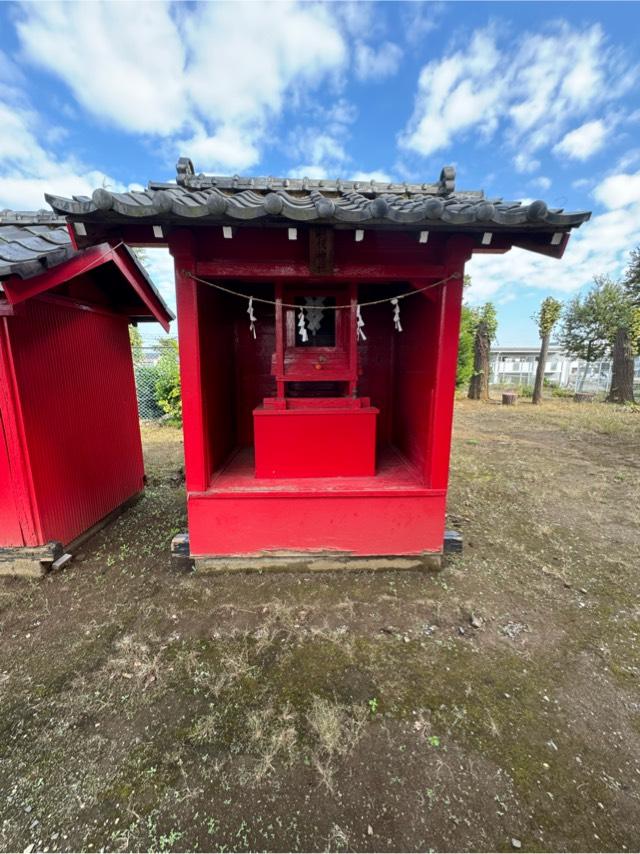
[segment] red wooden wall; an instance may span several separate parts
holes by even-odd
[[[35,536],[38,543],[56,539],[67,544],[143,488],[144,473],[133,371],[126,318],[58,297],[41,297],[26,302],[20,313],[7,319],[9,353],[2,357],[11,360],[24,431],[25,455],[32,485]],[[2,518],[10,514],[9,499],[0,500],[0,545],[22,545],[22,542],[5,542],[16,537],[16,527],[5,526]],[[6,473],[0,453],[0,487]],[[23,532],[24,545],[37,544],[29,541]],[[16,454],[16,448],[9,447],[9,454]]]

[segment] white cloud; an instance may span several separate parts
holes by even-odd
[[[345,147],[350,131],[350,127],[356,118],[357,112],[354,106],[343,98],[328,108],[315,108],[312,112],[312,121],[294,128],[288,136],[286,152],[289,158],[300,165],[291,170],[291,175],[319,178],[344,176],[350,158]]]
[[[616,169],[620,171],[624,171],[640,162],[640,148],[635,148],[629,150],[619,158],[618,162],[616,165]]]
[[[610,210],[616,210],[632,204],[640,204],[640,171],[633,173],[624,173],[612,175],[604,179],[595,189],[593,195],[604,207]]]
[[[360,80],[379,79],[391,76],[397,72],[403,55],[400,47],[392,42],[385,42],[377,47],[373,47],[362,42],[357,42],[355,52],[355,67],[356,75]]]
[[[39,140],[42,131],[36,114],[27,107],[21,108],[14,103],[0,101],[0,125],[3,129],[0,139],[0,209],[36,210],[46,207],[44,192],[57,192],[64,195],[79,194],[90,194],[96,187],[107,185],[115,189],[124,189],[101,171],[91,169],[73,157],[59,158],[43,147]]]
[[[371,171],[359,171],[349,174],[348,178],[351,180],[365,182],[374,181],[384,183],[388,183],[392,182],[392,179],[388,173],[382,170],[373,170]]]
[[[269,122],[291,104],[295,104],[301,93],[338,74],[349,58],[345,41],[328,7],[286,0],[276,3],[215,3],[191,4],[98,2],[70,4],[55,0],[45,4],[22,3],[17,28],[25,58],[60,78],[67,85],[78,103],[93,116],[125,132],[168,138],[173,153],[202,154],[204,165],[224,169],[248,168],[259,160],[261,144],[270,136]]]
[[[584,161],[601,149],[604,145],[612,127],[607,127],[603,121],[598,119],[587,122],[567,133],[554,147],[554,154],[565,155],[570,158]]]
[[[607,274],[617,278],[627,263],[630,250],[640,244],[640,171],[635,173],[612,175],[603,180],[594,190],[595,197],[606,209],[573,233],[564,256],[560,261],[517,249],[510,250],[508,264],[503,256],[481,255],[474,257],[467,268],[473,279],[469,297],[474,302],[481,302],[489,298],[498,298],[505,292],[521,293],[525,287],[546,293],[570,294],[591,283],[595,274]]]
[[[305,165],[303,164],[292,168],[288,174],[289,177],[298,178],[308,177],[306,178],[321,180],[329,177],[329,173],[325,167],[309,164]]]
[[[333,20],[322,6],[289,2],[272,3],[208,3],[197,5],[195,13],[183,17],[183,32],[191,57],[186,69],[186,95],[197,112],[210,120],[240,123],[255,122],[281,110],[284,102],[302,84],[316,85],[328,74],[342,67],[347,58],[346,45]]]
[[[552,183],[548,177],[544,176],[539,176],[535,178],[529,183],[539,188],[543,191],[547,191],[551,187]]]
[[[367,0],[342,0],[342,2],[335,4],[335,13],[341,21],[349,35],[360,38],[365,31],[368,35],[376,34],[380,27],[380,23],[376,16],[376,4]]]
[[[415,46],[419,45],[429,33],[439,28],[441,18],[446,7],[444,3],[429,1],[415,0],[412,2],[402,4],[402,16],[406,39],[409,44]]]
[[[21,16],[16,25],[25,56],[33,63],[59,76],[69,87],[78,103],[87,111],[127,131],[165,135],[176,131],[188,116],[182,79],[186,63],[186,52],[167,3],[77,3],[51,2],[47,3],[25,3],[20,6]]]
[[[456,134],[467,131],[473,126],[482,124],[486,128],[495,124],[503,89],[502,76],[496,73],[501,59],[492,33],[488,31],[476,31],[467,49],[430,63],[423,67],[419,77],[414,114],[400,140],[402,147],[427,155],[447,146]]]
[[[513,163],[516,171],[522,174],[526,174],[534,172],[539,169],[541,164],[539,160],[533,158],[528,154],[524,152],[518,152],[513,159]]]
[[[211,135],[207,134],[204,126],[200,125],[191,137],[183,139],[174,144],[176,151],[180,153],[186,152],[196,165],[197,169],[207,172],[218,173],[230,170],[236,172],[247,170],[254,166],[260,159],[260,151],[252,134],[232,125],[222,126]]]
[[[583,29],[574,28],[565,22],[557,22],[543,33],[525,33],[518,38],[500,35],[491,27],[474,32],[464,47],[424,66],[420,74],[413,114],[399,140],[401,147],[426,156],[446,147],[457,137],[475,133],[491,139],[499,128],[509,143],[518,149],[522,166],[540,148],[553,144],[566,133],[567,126],[577,118],[589,118],[589,113],[623,94],[633,84],[634,74],[627,62],[609,46],[599,24]]]

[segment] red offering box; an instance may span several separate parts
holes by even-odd
[[[374,475],[376,466],[376,420],[379,410],[369,405],[368,399],[341,399],[318,400],[292,399],[286,401],[286,408],[274,408],[270,400],[265,400],[265,405],[254,409],[255,474],[257,478],[354,477]]]

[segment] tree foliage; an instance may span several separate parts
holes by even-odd
[[[477,323],[476,315],[473,309],[463,304],[462,309],[457,363],[456,380],[456,387],[466,386],[470,379],[473,373],[473,366],[474,354],[473,350],[474,344],[475,331]]]
[[[625,273],[623,281],[624,288],[633,305],[640,308],[640,247],[631,251],[629,264]]]
[[[178,350],[178,341],[174,338],[165,338],[158,342],[161,353],[156,368],[157,374],[156,387],[157,401],[162,410],[169,416],[170,420],[180,424],[182,420],[182,404],[179,369]]]
[[[495,339],[497,331],[497,316],[494,305],[490,302],[486,302],[481,308],[475,310],[474,359],[473,370],[469,387],[468,398],[476,400],[489,399],[489,359],[491,343]]]
[[[558,321],[562,310],[562,303],[552,297],[547,297],[543,301],[538,311],[534,314],[533,318],[537,323],[541,340],[541,344],[532,398],[534,404],[541,404],[545,369],[551,332]]]
[[[541,339],[549,335],[560,318],[562,310],[562,303],[553,297],[546,297],[543,301],[538,311],[534,314],[533,319],[537,322],[539,333]]]
[[[593,287],[583,296],[577,295],[566,303],[558,336],[558,341],[566,353],[590,363],[603,358],[610,348],[611,336],[610,324],[607,315],[607,307],[611,297],[610,280],[600,277],[595,279]]]
[[[456,387],[467,385],[473,372],[473,343],[474,339],[476,322],[474,312],[470,307],[463,303],[461,313],[456,379]],[[463,289],[468,288],[471,284],[471,277],[465,273],[463,283]]]
[[[142,362],[143,354],[143,340],[140,331],[134,325],[129,325],[129,336],[131,347],[134,365],[138,365]]]
[[[498,326],[497,315],[495,307],[492,302],[486,302],[478,311],[478,326],[482,324],[489,343],[491,343],[495,340]]]
[[[558,338],[559,342],[567,353],[583,360],[588,364],[614,353],[614,377],[612,385],[616,386],[618,382],[616,375],[625,359],[628,363],[638,351],[640,344],[640,308],[634,302],[625,278],[624,282],[616,281],[607,276],[596,276],[592,288],[583,296],[575,297],[567,303],[562,318],[562,324]],[[622,400],[628,396],[628,392],[617,392],[609,399]]]

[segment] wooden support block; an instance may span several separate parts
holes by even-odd
[[[373,556],[369,557],[327,552],[323,553],[307,554],[293,553],[255,557],[230,556],[200,557],[193,559],[197,574],[243,573],[258,572],[327,572],[362,571],[370,572],[401,571],[436,572],[442,568],[442,553],[426,553],[410,556]]]
[[[52,542],[42,546],[28,547],[29,546],[0,548],[0,576],[13,576],[37,578],[44,576],[51,566],[62,554],[62,545],[57,542]]]

